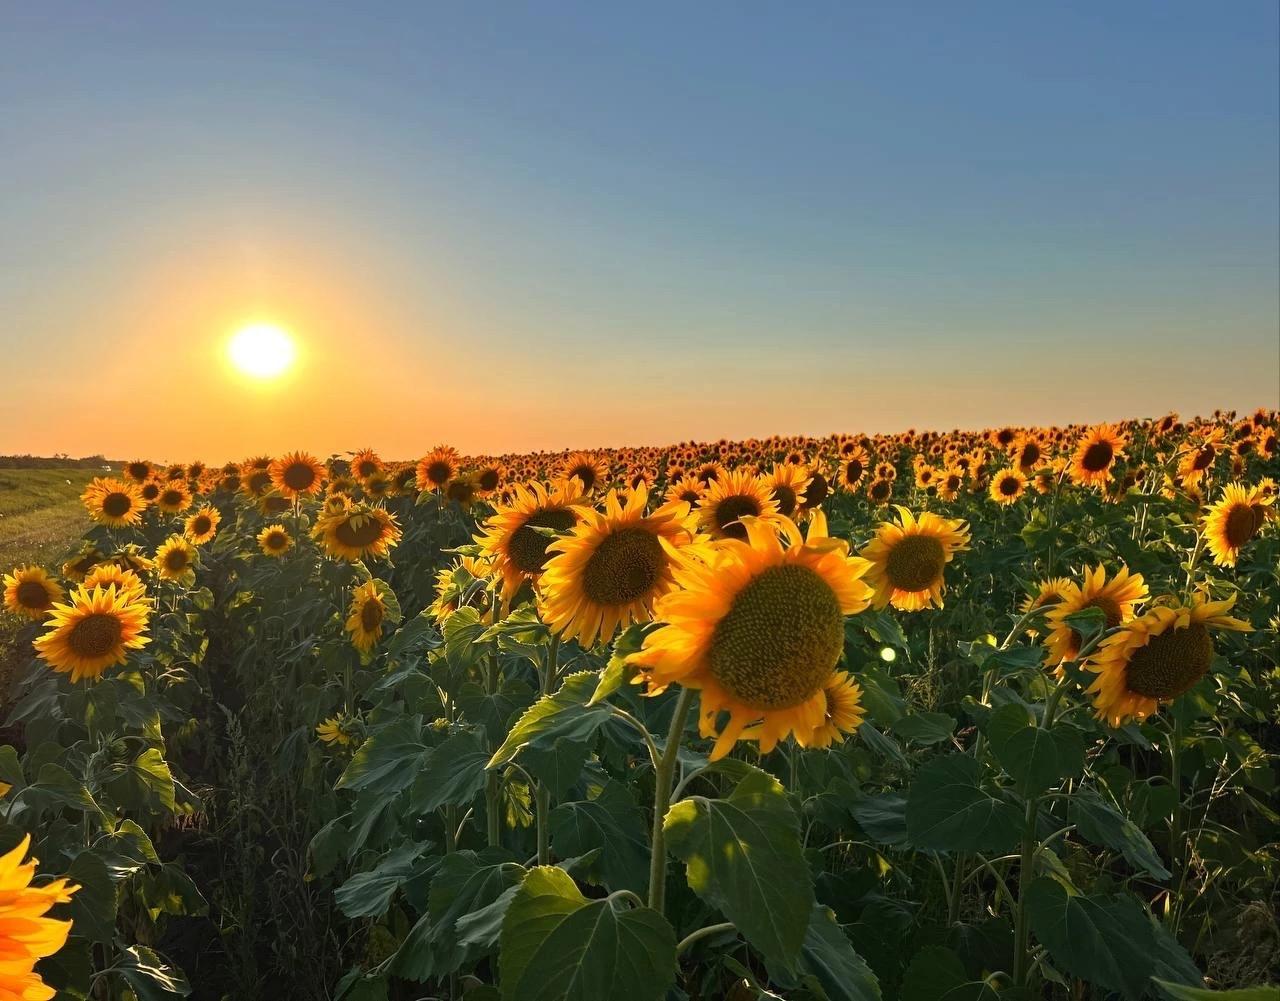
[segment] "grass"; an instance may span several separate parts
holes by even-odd
[[[34,564],[57,570],[89,523],[78,496],[94,475],[103,475],[101,470],[81,468],[6,469],[0,469],[0,571],[7,572],[22,564]],[[18,640],[26,622],[10,614],[0,614],[0,704],[7,702],[9,680],[26,660],[25,652],[20,650]]]

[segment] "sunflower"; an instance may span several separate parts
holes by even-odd
[[[247,496],[255,500],[271,493],[273,489],[273,482],[271,473],[269,468],[252,468],[246,467],[241,477],[240,488]]]
[[[259,532],[256,539],[263,554],[271,557],[278,558],[282,557],[294,544],[293,538],[282,524],[276,523],[266,527]]]
[[[139,486],[140,497],[149,505],[157,502],[163,487],[159,480],[155,479],[150,479]]]
[[[139,524],[146,504],[137,485],[130,481],[95,477],[82,494],[81,499],[91,519],[112,528],[122,528]]]
[[[814,731],[808,746],[824,748],[843,741],[844,735],[857,729],[866,717],[861,702],[861,688],[846,671],[834,671],[824,687],[826,702],[825,719]]]
[[[1011,466],[1000,470],[992,476],[989,492],[989,496],[992,500],[1003,506],[1009,506],[1016,502],[1026,490],[1028,482],[1028,477],[1022,469],[1016,466]]]
[[[1083,666],[1098,675],[1086,691],[1093,697],[1097,717],[1117,728],[1130,719],[1142,720],[1156,712],[1161,702],[1171,702],[1190,689],[1208,672],[1215,651],[1210,629],[1250,631],[1248,623],[1225,614],[1233,607],[1235,597],[1222,601],[1209,601],[1197,593],[1188,606],[1179,603],[1159,604],[1131,622],[1120,632],[1106,638]]]
[[[82,586],[72,592],[67,603],[56,602],[46,624],[46,631],[34,641],[35,650],[56,671],[70,674],[73,683],[85,678],[97,678],[110,666],[125,662],[129,650],[140,648],[150,642],[145,633],[148,624],[149,608],[136,592],[120,592],[115,586],[86,588]]]
[[[435,589],[436,597],[429,609],[440,625],[460,607],[472,607],[480,610],[482,621],[492,621],[492,616],[487,614],[493,601],[487,582],[492,573],[492,565],[488,559],[463,555],[456,564],[437,571]]]
[[[515,486],[510,504],[500,505],[484,524],[484,534],[476,538],[483,552],[492,561],[494,569],[503,579],[502,595],[504,602],[511,602],[524,581],[536,579],[543,571],[549,558],[547,548],[552,540],[542,531],[567,532],[577,524],[583,505],[580,482],[574,478],[550,489],[535,481],[523,486]]]
[[[373,474],[362,481],[361,486],[366,498],[377,501],[382,500],[391,495],[393,491],[393,484],[390,478],[384,473],[380,471]]]
[[[419,491],[442,491],[458,472],[461,462],[460,456],[454,448],[442,445],[437,447],[418,462],[416,469],[416,486]]]
[[[574,452],[567,456],[561,466],[559,474],[562,479],[576,479],[581,483],[584,494],[588,494],[606,483],[609,473],[608,462],[604,456],[588,452]]]
[[[702,481],[689,474],[683,474],[670,483],[665,493],[664,498],[667,502],[684,501],[692,506],[697,504],[705,491],[705,486]]]
[[[319,739],[326,744],[348,747],[358,742],[360,729],[358,720],[344,716],[333,716],[316,726],[316,732]]]
[[[1078,589],[1076,584],[1068,578],[1058,577],[1040,582],[1034,595],[1030,595],[1025,599],[1020,607],[1020,611],[1024,613],[1037,609],[1050,607],[1059,604],[1069,596],[1073,591]]]
[[[61,576],[73,582],[82,582],[87,574],[99,563],[105,559],[105,555],[94,544],[85,542],[82,546],[81,551],[64,563],[61,569]]]
[[[153,468],[151,462],[144,460],[133,460],[123,466],[123,474],[139,485],[151,478],[153,474]]]
[[[35,621],[42,621],[64,595],[63,588],[42,568],[34,566],[16,567],[13,572],[4,576],[4,604],[11,612]]]
[[[774,464],[773,471],[765,479],[781,516],[790,518],[794,517],[811,480],[810,473],[806,466],[789,463]]]
[[[217,508],[210,505],[204,505],[185,520],[185,535],[194,545],[202,545],[212,540],[215,536],[221,519],[221,515]]]
[[[462,509],[467,510],[471,508],[479,497],[479,493],[473,473],[465,473],[455,478],[446,485],[444,495],[448,500],[457,503]]]
[[[363,655],[369,654],[383,634],[384,622],[389,618],[389,610],[378,582],[372,580],[354,589],[345,623],[345,629],[350,635],[352,645]]]
[[[354,562],[368,557],[385,558],[400,539],[401,531],[395,517],[384,509],[364,504],[355,504],[336,512],[321,514],[312,532],[330,557]]]
[[[145,584],[134,570],[124,568],[113,562],[98,564],[86,577],[82,585],[87,588],[115,586],[120,594],[131,592],[141,598],[145,593]]]
[[[809,473],[809,482],[800,497],[801,508],[803,512],[808,512],[818,509],[830,493],[830,484],[825,475],[816,468],[810,468]]]
[[[947,467],[941,473],[936,482],[938,499],[948,502],[954,501],[959,494],[964,482],[964,473],[956,467]]]
[[[1213,428],[1203,436],[1197,444],[1188,445],[1182,453],[1177,470],[1177,475],[1184,488],[1189,489],[1195,488],[1212,468],[1223,440],[1223,431],[1219,428]]]
[[[279,517],[289,511],[292,507],[292,502],[279,492],[273,489],[269,489],[256,497],[255,506],[259,513],[265,518]]]
[[[190,541],[178,535],[171,535],[157,550],[155,560],[156,572],[161,579],[175,582],[189,587],[194,583],[196,550]]]
[[[1038,465],[1044,457],[1043,447],[1039,439],[1035,434],[1027,432],[1021,432],[1009,450],[1015,460],[1015,464],[1024,472],[1028,473]]]
[[[1076,484],[1083,486],[1103,486],[1110,480],[1112,468],[1119,457],[1123,455],[1124,438],[1115,426],[1104,423],[1088,430],[1078,443],[1069,467],[1069,475]]]
[[[480,466],[474,475],[474,481],[479,496],[488,497],[492,495],[503,485],[507,477],[507,471],[501,462],[489,462]]]
[[[31,885],[38,861],[32,858],[24,862],[30,847],[31,835],[27,833],[15,847],[0,858],[0,997],[12,1001],[51,1001],[58,992],[45,984],[34,968],[39,960],[57,953],[64,946],[72,927],[72,920],[58,920],[44,916],[54,905],[68,903],[79,887],[61,878],[36,886]]]
[[[295,451],[273,461],[269,468],[271,482],[280,493],[291,499],[316,494],[322,489],[326,474],[325,467],[313,456],[305,452]]]
[[[674,575],[681,589],[668,593],[655,606],[655,617],[664,624],[646,637],[643,648],[628,659],[641,668],[639,678],[653,695],[675,682],[701,691],[700,734],[716,738],[711,759],[724,757],[740,737],[757,741],[764,754],[791,732],[803,746],[825,738],[826,728],[848,718],[829,714],[827,691],[844,648],[844,617],[866,609],[871,592],[860,578],[869,570],[866,561],[850,555],[845,541],[828,538],[825,516],[816,511],[805,539],[794,522],[747,519],[745,540],[724,539],[706,548],[705,558],[684,560]],[[729,715],[721,729],[720,713]]]
[[[1267,519],[1273,499],[1263,495],[1258,486],[1248,487],[1238,483],[1233,483],[1226,486],[1220,499],[1210,506],[1204,521],[1204,529],[1207,545],[1217,565],[1231,567],[1236,565],[1241,548],[1255,536]]]
[[[383,462],[373,449],[365,448],[355,453],[350,461],[350,467],[351,475],[357,479],[363,481],[383,471]]]
[[[679,549],[690,541],[690,534],[683,524],[690,510],[685,502],[669,503],[646,518],[647,487],[623,493],[611,489],[606,497],[604,514],[584,507],[579,522],[569,535],[551,541],[546,550],[550,557],[539,583],[539,613],[553,632],[577,639],[584,648],[610,641],[619,628],[650,620],[654,602],[674,588],[673,565]]]
[[[1083,639],[1066,621],[1066,617],[1087,608],[1100,608],[1105,616],[1105,628],[1112,629],[1133,619],[1135,607],[1148,597],[1148,589],[1141,574],[1131,574],[1124,565],[1109,582],[1101,565],[1085,571],[1082,585],[1073,585],[1045,616],[1049,631],[1045,639],[1046,663],[1051,666],[1076,658]]]
[[[746,469],[738,469],[728,472],[711,483],[701,499],[698,510],[699,528],[714,539],[732,538],[742,540],[747,538],[746,523],[739,519],[753,517],[775,522],[779,519],[778,505],[767,482],[761,477]]]
[[[887,504],[892,494],[893,484],[891,480],[877,477],[867,486],[867,496],[874,504],[879,505]]]
[[[180,481],[172,481],[160,484],[154,504],[167,514],[177,514],[189,508],[192,502],[192,495],[186,484]]]
[[[882,608],[889,604],[902,611],[919,611],[934,605],[943,606],[944,568],[956,552],[968,549],[969,530],[964,521],[944,518],[926,511],[916,517],[905,507],[898,505],[900,523],[884,522],[878,528],[875,536],[859,553],[872,563],[866,579],[874,590],[874,607]]]
[[[851,447],[841,450],[842,455],[838,480],[840,486],[846,490],[852,492],[856,490],[868,471],[869,460],[866,451],[859,445],[851,442]]]

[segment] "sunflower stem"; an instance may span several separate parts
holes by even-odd
[[[667,741],[655,774],[654,814],[651,843],[651,857],[648,900],[649,906],[661,914],[665,903],[666,859],[664,821],[670,805],[672,785],[678,754],[687,714],[693,698],[693,690],[682,686],[674,709]]]
[[[538,864],[544,866],[550,864],[549,830],[550,792],[543,782],[538,781],[535,793],[537,849]],[[559,637],[553,635],[549,643],[542,680],[542,696],[550,695],[554,690],[558,663]]]
[[[1169,853],[1172,885],[1181,885],[1184,849],[1182,788],[1181,777],[1181,750],[1185,735],[1185,723],[1184,716],[1176,702],[1172,707],[1173,727],[1170,742],[1170,782],[1175,795],[1170,825],[1170,836]],[[1177,898],[1170,898],[1168,913],[1176,927]]]

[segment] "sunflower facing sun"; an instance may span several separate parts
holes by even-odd
[[[41,567],[28,566],[18,568],[3,577],[5,606],[13,613],[35,621],[42,621],[54,607],[54,603],[63,599],[64,589]]]
[[[658,600],[654,617],[664,624],[645,638],[643,649],[630,657],[652,695],[675,683],[701,691],[700,733],[716,739],[711,760],[725,756],[738,739],[756,740],[765,754],[790,733],[801,746],[824,745],[855,724],[854,695],[834,673],[844,651],[844,617],[864,610],[872,594],[861,578],[869,570],[866,560],[850,555],[845,541],[827,537],[825,516],[816,511],[806,536],[789,520],[773,524],[752,517],[745,522],[746,540],[726,539],[708,546],[698,559],[685,560],[674,574],[680,588]]]
[[[946,519],[930,512],[914,516],[906,507],[897,506],[900,522],[882,522],[872,540],[859,553],[871,563],[866,582],[874,589],[874,602],[876,609],[889,605],[903,611],[919,611],[934,605],[943,607],[944,569],[955,553],[968,548],[969,529],[963,520]]]
[[[553,534],[567,532],[575,526],[585,508],[580,481],[573,479],[549,488],[536,481],[515,488],[511,503],[499,506],[484,524],[484,532],[476,540],[503,582],[502,598],[505,603],[513,600],[522,584],[536,579],[541,575],[551,555],[548,550]]]
[[[724,473],[711,482],[701,499],[697,511],[700,530],[713,539],[732,539],[745,540],[747,536],[745,518],[755,518],[774,523],[780,518],[778,502],[774,498],[770,483],[747,468]]]
[[[1233,483],[1226,486],[1220,499],[1209,508],[1204,521],[1205,540],[1215,563],[1220,566],[1235,567],[1242,549],[1261,529],[1271,515],[1274,498],[1265,496],[1260,487]]]
[[[132,527],[139,524],[147,505],[137,484],[131,481],[108,478],[94,478],[82,494],[81,499],[89,515],[94,521],[112,528]]]
[[[1065,620],[1068,616],[1088,608],[1098,608],[1103,612],[1107,629],[1114,628],[1132,620],[1137,605],[1146,600],[1148,589],[1141,574],[1131,574],[1127,567],[1122,566],[1119,572],[1108,581],[1104,567],[1100,565],[1091,569],[1086,568],[1081,585],[1072,584],[1046,614],[1046,626],[1049,630],[1044,642],[1046,652],[1045,663],[1054,666],[1075,658],[1081,648],[1083,637]]]
[[[34,641],[35,650],[56,671],[70,674],[72,683],[84,678],[97,679],[108,667],[125,662],[130,650],[140,649],[150,641],[146,634],[150,608],[136,592],[119,592],[115,586],[75,589],[67,603],[55,603],[46,624],[46,631]]]

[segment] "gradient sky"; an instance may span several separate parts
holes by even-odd
[[[302,446],[323,454],[367,445],[405,459],[446,441],[470,452],[665,442],[688,438],[1075,421],[1280,404],[1280,28],[1275,0],[1204,3],[1111,4],[754,4],[5,4],[0,23],[0,450],[217,460]],[[254,319],[293,329],[304,354],[289,378],[253,386],[228,370],[223,349],[231,331]]]

